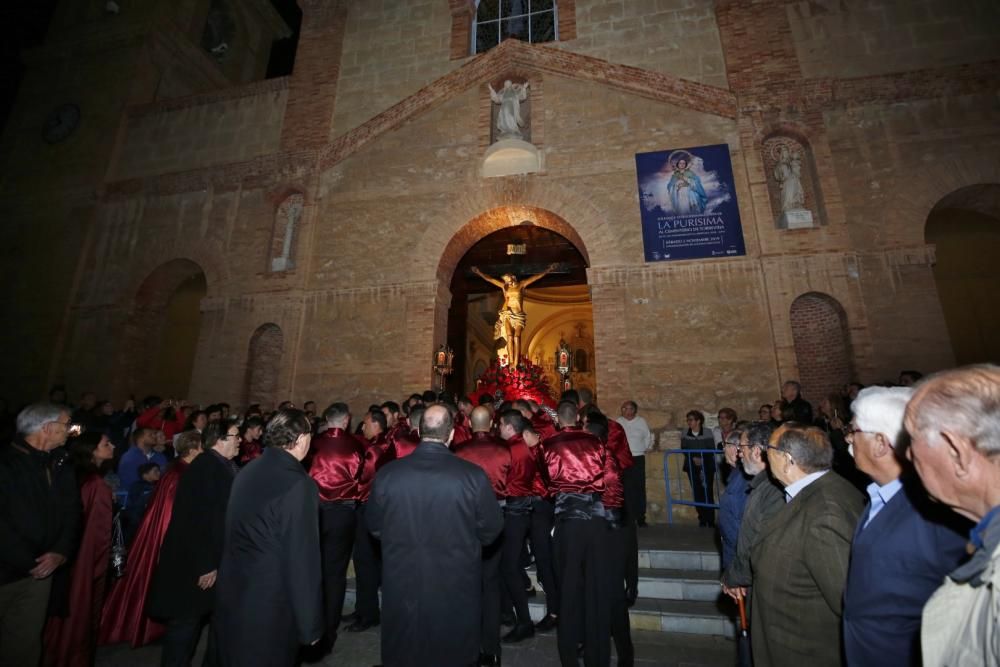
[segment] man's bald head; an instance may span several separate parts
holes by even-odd
[[[419,430],[421,439],[448,444],[451,440],[454,429],[454,422],[450,412],[444,405],[435,404],[426,408],[420,420]]]
[[[486,432],[490,431],[492,418],[489,410],[483,406],[478,406],[472,410],[470,417],[471,430],[474,432]]]

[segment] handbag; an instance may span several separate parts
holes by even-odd
[[[113,523],[112,540],[110,559],[110,565],[111,573],[114,578],[121,578],[126,574],[127,552],[121,524],[121,513],[120,511],[114,515]]]

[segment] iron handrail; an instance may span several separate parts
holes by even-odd
[[[672,494],[671,474],[670,467],[671,456],[678,456],[686,458],[688,467],[692,467],[691,458],[693,454],[701,456],[709,454],[714,458],[721,454],[721,449],[670,449],[664,450],[663,469],[666,495],[668,524],[673,524],[673,506],[677,505],[717,509],[721,506],[717,503],[698,502],[693,499],[694,493],[691,489],[692,499],[687,501],[683,497],[674,498]],[[682,465],[677,466],[676,487],[683,493],[683,483],[688,474]],[[714,495],[716,499],[720,498],[721,488],[718,462],[715,463],[716,474],[713,483]],[[704,465],[699,468],[702,480],[704,480]]]

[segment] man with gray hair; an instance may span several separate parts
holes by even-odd
[[[1000,585],[1000,450],[1000,366],[983,364],[946,371],[927,377],[917,385],[905,413],[905,427],[911,438],[909,455],[929,494],[959,514],[978,523],[970,532],[971,559],[951,573],[924,607],[921,635],[924,665],[995,665],[1000,663],[1000,635],[997,590]]]
[[[897,665],[920,665],[919,637],[922,607],[947,573],[953,570],[965,556],[965,538],[957,516],[931,501],[901,454],[907,442],[903,426],[904,410],[914,391],[905,387],[870,387],[860,391],[852,406],[853,419],[848,429],[847,440],[858,469],[874,480],[867,487],[870,503],[860,517],[852,544],[843,615],[845,657],[848,665],[875,665],[889,655]]]
[[[12,443],[0,443],[0,665],[35,665],[39,663],[46,612],[54,572],[72,558],[76,549],[82,505],[72,465],[51,452],[64,444],[71,430],[69,409],[64,406],[43,403],[28,406],[19,413],[16,420],[17,433]]]

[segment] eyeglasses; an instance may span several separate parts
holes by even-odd
[[[849,423],[844,429],[844,434],[845,440],[853,440],[855,435],[859,433],[872,433],[858,428],[853,423]]]
[[[771,444],[767,444],[763,445],[766,449],[773,450],[780,453],[785,453],[785,454],[789,453],[785,450],[784,450],[779,447],[770,445]]]
[[[239,433],[234,433],[232,434],[227,434],[225,437],[228,439],[237,439],[241,438]]]

